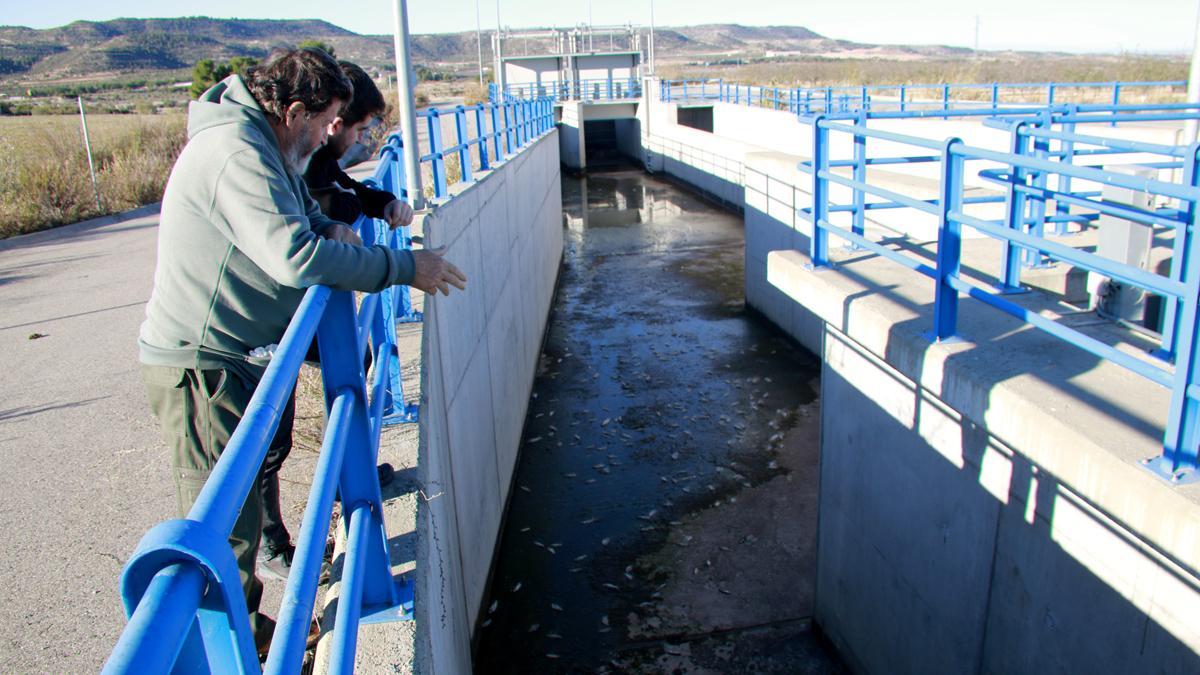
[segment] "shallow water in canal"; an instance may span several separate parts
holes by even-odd
[[[563,268],[536,379],[492,582],[477,631],[477,673],[610,672],[729,672],[842,673],[815,637],[811,625],[815,552],[820,363],[743,305],[742,220],[659,178],[629,169],[563,179],[564,224],[567,236]]]

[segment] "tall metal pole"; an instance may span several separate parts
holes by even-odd
[[[413,94],[412,72],[409,54],[409,31],[407,15],[406,0],[394,0],[394,42],[397,71],[397,91],[403,146],[402,150],[405,169],[406,185],[411,205],[415,209],[424,208],[425,202],[421,182],[418,141]]]
[[[1198,4],[1192,59],[1190,68],[1187,101],[1191,103],[1200,103],[1200,4]],[[1197,134],[1200,127],[1200,120],[1192,119],[1186,121],[1184,129],[1183,144],[1189,144],[1197,140]]]
[[[649,48],[650,73],[652,77],[656,75],[655,60],[655,29],[654,6],[654,0],[650,0],[650,25]]]
[[[497,28],[495,48],[495,68],[494,79],[499,89],[501,100],[504,100],[506,80],[502,58],[503,51],[502,49],[503,35],[500,10],[500,0],[496,0],[496,22]]]
[[[477,35],[478,69],[479,67],[479,82],[481,89],[484,85],[482,57],[481,26],[480,11],[480,0],[476,0]]]
[[[101,206],[90,141],[90,137],[87,126],[82,97],[77,97],[81,120],[82,130],[89,167],[91,181],[93,188],[97,211],[102,210]]]

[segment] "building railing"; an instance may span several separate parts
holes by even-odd
[[[846,113],[861,110],[907,112],[981,108],[995,111],[1012,106],[1050,106],[1072,102],[1120,105],[1122,95],[1137,94],[1143,97],[1153,92],[1181,98],[1187,85],[1186,81],[1141,81],[1093,83],[1064,82],[1025,83],[874,85],[831,87],[773,87],[726,82],[722,80],[660,80],[660,98],[665,101],[683,101],[708,100],[791,111],[799,115]]]
[[[412,619],[413,593],[411,581],[393,579],[376,468],[382,426],[392,421],[416,421],[416,406],[403,403],[395,329],[405,307],[397,288],[363,296],[357,308],[353,293],[316,285],[308,289],[254,393],[241,420],[187,516],[155,525],[141,540],[122,573],[121,596],[129,620],[104,668],[105,673],[213,672],[218,673],[299,673],[302,666],[335,497],[340,499],[347,544],[330,657],[331,673],[353,673],[360,623]],[[328,419],[274,635],[264,668],[260,669],[238,568],[228,540],[240,510],[254,484],[313,337],[318,340]],[[443,163],[447,154],[477,147],[487,168],[486,141],[494,142],[495,158],[503,159],[554,127],[552,103],[547,100],[480,106],[492,115],[493,130],[442,148],[439,135],[431,133],[432,150],[421,161]],[[392,136],[382,149],[374,182],[404,196],[400,138]],[[412,246],[406,227],[392,231],[384,222],[360,219],[356,226],[366,245]],[[368,344],[375,364],[368,384],[363,365]],[[443,182],[437,196],[448,196]],[[409,304],[410,319],[420,320]]]
[[[535,83],[508,84],[504,88],[504,97],[500,95],[499,87],[493,83],[489,85],[489,97],[494,102],[501,100],[523,100],[533,98],[547,97],[556,102],[563,101],[589,101],[618,100],[638,98],[642,96],[642,83],[637,77],[615,78],[610,77]]]
[[[837,120],[820,115],[801,119],[811,125],[813,156],[798,167],[811,178],[812,206],[796,213],[813,225],[808,252],[814,267],[830,266],[829,238],[832,234],[933,279],[936,288],[931,338],[942,341],[956,336],[959,295],[967,295],[1099,357],[1119,365],[1172,390],[1162,454],[1146,466],[1174,483],[1200,479],[1200,373],[1197,369],[1200,289],[1200,248],[1191,244],[1200,211],[1200,144],[1178,147],[1114,140],[1016,123],[1011,127],[1015,144],[1034,143],[1034,152],[1003,152],[970,146],[956,138],[938,141],[869,127],[867,119]],[[1167,359],[1140,359],[1006,299],[1019,272],[1014,261],[1021,250],[1096,273],[1164,298],[1168,309],[1163,345]],[[1159,275],[1045,238],[1033,212],[1051,200],[1088,214],[1107,214],[1174,233],[1174,248],[1170,274]],[[866,237],[864,217],[867,210],[910,209],[936,217],[939,223],[935,262],[911,256]],[[1152,152],[1181,160],[1182,183],[1145,178],[1062,161],[1070,152],[1050,153],[1049,140],[1123,152]],[[873,183],[869,179],[865,168],[874,165],[936,163],[939,167],[940,195],[935,199],[918,199]],[[962,231],[965,225],[1003,243],[999,289],[985,286],[965,278],[961,269]],[[1095,192],[1071,192],[1070,180],[1120,187],[1156,196],[1176,205],[1170,208],[1142,208],[1105,201]],[[968,162],[985,164],[979,176],[1007,187],[1004,197],[966,197],[963,191]],[[1120,110],[1098,111],[1073,110],[1058,116],[1062,123],[1105,122],[1138,117]],[[871,158],[867,152],[868,139],[916,149],[919,154]],[[831,158],[830,134],[850,135],[854,149],[852,158]],[[997,220],[979,217],[976,206],[991,202],[1005,203],[1005,216]],[[833,184],[851,191],[850,203],[834,204],[830,196]],[[834,213],[850,213],[850,227],[832,223]],[[851,166],[850,176],[838,169]]]

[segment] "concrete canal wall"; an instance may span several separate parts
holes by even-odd
[[[462,673],[471,672],[470,636],[477,621],[511,483],[537,361],[562,255],[563,240],[558,131],[552,131],[458,193],[424,220],[425,246],[446,248],[446,256],[460,267],[468,278],[468,291],[425,300],[419,478],[423,488],[418,516],[417,615],[417,672]]]
[[[1171,486],[1141,468],[1140,460],[1159,454],[1168,401],[1167,390],[969,299],[961,302],[959,326],[966,340],[953,344],[934,344],[924,335],[932,326],[933,282],[885,258],[843,249],[841,240],[831,239],[835,267],[815,271],[805,264],[811,226],[795,210],[809,206],[811,178],[794,167],[810,153],[812,132],[787,113],[725,104],[714,105],[713,133],[678,125],[676,104],[653,101],[642,120],[645,163],[743,210],[746,218],[746,301],[823,359],[821,489],[816,620],[855,673],[1200,672],[1200,486]],[[871,123],[873,127],[935,139],[957,136],[976,146],[1006,150],[1008,135],[973,122],[919,121]],[[1137,335],[1030,294],[1021,301],[1109,343],[1144,349]],[[917,255],[931,255],[929,223],[898,210],[867,224],[877,238],[888,233],[907,235]],[[875,172],[870,179],[907,194],[936,196],[936,163],[891,176]],[[999,258],[996,242],[979,237],[964,243],[964,264],[990,270]],[[1168,129],[1136,128],[1119,132],[1124,137],[1170,143]],[[929,153],[872,143],[872,156]],[[849,135],[833,135],[834,157],[851,157]],[[995,189],[978,178],[979,165],[966,179],[969,189]],[[834,187],[834,202],[850,201]]]

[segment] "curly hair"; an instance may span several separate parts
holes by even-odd
[[[387,105],[383,96],[368,74],[359,66],[351,62],[341,61],[340,65],[343,72],[350,80],[354,90],[352,98],[344,107],[341,116],[345,125],[351,126],[368,117],[382,115],[387,109]]]
[[[323,50],[312,48],[274,50],[263,63],[250,69],[246,75],[246,83],[252,94],[267,115],[279,121],[283,118],[289,106],[296,102],[302,103],[311,115],[322,112],[336,99],[344,106],[354,98],[354,85],[344,73],[336,60]]]

